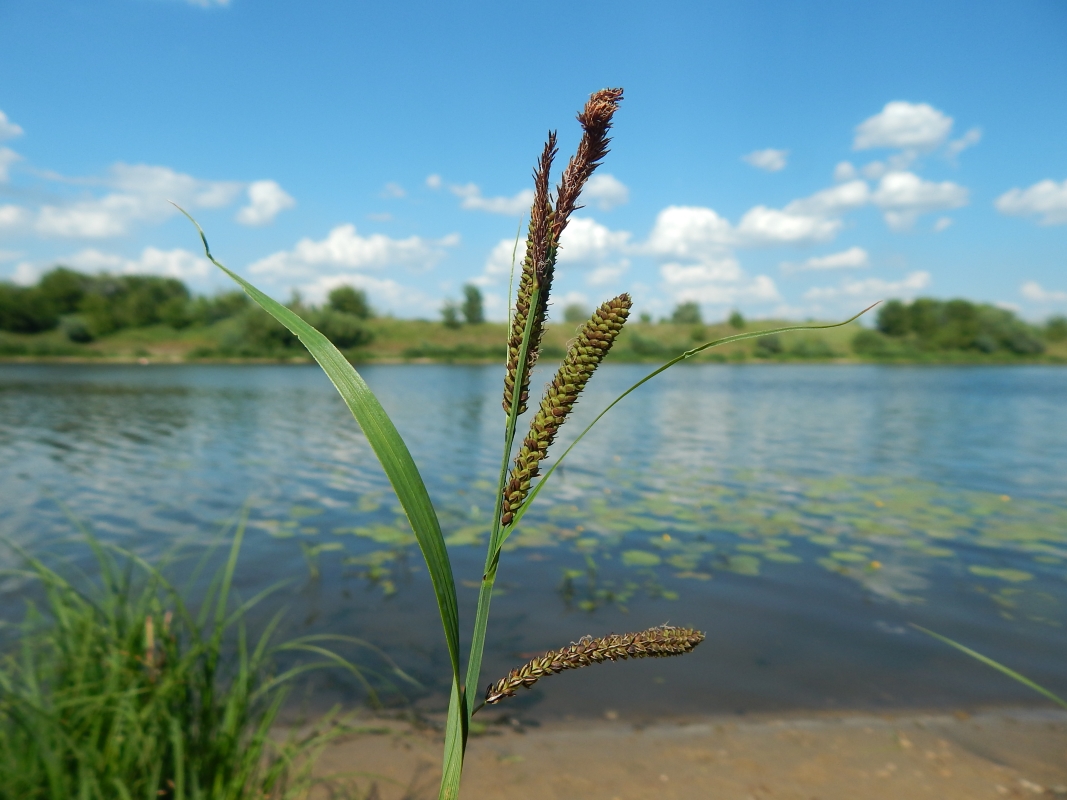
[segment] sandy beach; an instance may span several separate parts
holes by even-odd
[[[967,713],[863,714],[685,720],[635,721],[608,712],[603,720],[572,720],[533,725],[499,715],[470,743],[463,785],[463,798],[579,798],[617,800],[704,798],[739,800],[823,800],[913,798],[955,799],[1067,797],[1067,712],[1022,710]],[[373,732],[350,735],[325,752],[317,767],[320,775],[360,772],[359,787],[377,800],[419,800],[436,797],[442,734],[433,727],[376,719]]]

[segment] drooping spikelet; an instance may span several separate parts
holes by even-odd
[[[525,412],[528,399],[530,375],[538,357],[560,238],[584,186],[608,151],[608,133],[612,117],[622,99],[623,89],[606,89],[592,94],[578,118],[583,128],[583,136],[575,154],[570,160],[557,189],[556,206],[554,211],[548,193],[549,173],[556,151],[556,133],[551,132],[534,174],[535,190],[526,249],[509,339],[503,406],[505,413],[510,413],[513,402],[522,341],[528,318],[532,315],[531,331],[519,393],[519,413]],[[539,291],[536,308],[530,308],[535,286]]]
[[[507,677],[486,688],[485,704],[495,704],[507,697],[514,696],[519,687],[530,687],[541,678],[567,670],[579,668],[602,662],[650,657],[667,657],[691,652],[705,637],[704,633],[691,629],[664,625],[636,633],[614,634],[598,638],[587,636],[563,649],[548,652],[517,669],[512,670]]]
[[[520,392],[519,413],[526,412],[530,374],[538,356],[540,342],[543,334],[549,286],[538,277],[545,272],[543,265],[549,257],[552,209],[548,189],[551,166],[557,151],[555,132],[549,132],[548,138],[534,174],[535,194],[531,210],[526,250],[521,272],[515,310],[512,317],[508,348],[503,404],[505,413],[511,412],[522,342],[529,315],[533,313],[534,318]],[[531,308],[533,292],[538,285],[541,289],[536,308]]]
[[[629,294],[622,294],[600,306],[579,330],[554,378],[547,386],[539,408],[530,425],[529,431],[514,462],[503,496],[501,524],[508,525],[530,490],[531,481],[537,476],[540,461],[546,458],[548,449],[588,380],[609,351],[627,319],[632,303]]]

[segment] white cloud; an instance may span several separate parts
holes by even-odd
[[[491,251],[486,261],[484,270],[485,278],[480,285],[487,283],[492,276],[506,276],[511,274],[513,264],[516,271],[520,270],[524,255],[524,239],[519,239],[517,246],[514,238],[500,240]]]
[[[20,262],[16,267],[11,280],[16,284],[22,286],[34,286],[38,281],[42,271],[39,267],[30,262]]]
[[[808,197],[793,201],[785,207],[785,211],[796,215],[835,216],[862,207],[870,201],[870,191],[868,186],[863,180],[853,180],[818,192]]]
[[[886,104],[881,112],[869,118],[857,126],[853,149],[857,150],[880,148],[931,150],[941,144],[948,136],[953,125],[953,119],[926,103],[915,104],[903,101],[893,101]]]
[[[247,192],[249,200],[249,204],[238,211],[236,219],[239,223],[250,226],[262,226],[272,222],[279,212],[295,206],[295,200],[276,182],[272,180],[260,180],[249,185]]]
[[[386,198],[395,199],[406,197],[406,192],[402,186],[395,182],[387,182],[383,188],[381,195]]]
[[[950,159],[954,159],[966,149],[979,143],[982,137],[982,130],[978,126],[969,130],[961,137],[948,143],[946,150],[947,154]]]
[[[710,208],[685,206],[670,206],[659,212],[645,247],[653,254],[674,259],[701,260],[721,254],[733,243],[734,237],[731,224]]]
[[[570,220],[561,237],[558,260],[562,264],[585,264],[601,262],[627,250],[631,236],[629,231],[614,231],[590,218],[576,217]]]
[[[1015,216],[1039,216],[1041,225],[1067,224],[1067,179],[1058,184],[1049,178],[1024,189],[1013,188],[995,200],[995,207],[1003,214]]]
[[[5,112],[0,109],[0,141],[15,138],[22,135],[24,131],[22,127],[10,121]]]
[[[431,174],[426,178],[425,183],[428,188],[435,189],[439,189],[442,185],[442,179],[440,175],[436,174]]]
[[[529,210],[532,203],[534,194],[532,189],[526,189],[511,197],[483,197],[480,188],[475,184],[469,183],[462,186],[450,186],[452,193],[461,198],[461,208],[513,216],[518,216]]]
[[[7,147],[0,147],[0,183],[6,183],[9,179],[10,166],[23,158],[19,154]]]
[[[883,177],[872,197],[873,202],[883,210],[885,219],[891,229],[899,231],[909,229],[920,214],[965,206],[968,201],[968,189],[949,181],[939,183],[925,180],[911,172],[890,172]]]
[[[935,223],[933,228],[936,233],[942,232],[948,228],[953,224],[953,219],[949,217],[940,217]]]
[[[420,313],[435,316],[439,310],[440,298],[432,297],[419,289],[404,285],[390,278],[381,278],[364,274],[340,274],[319,276],[300,284],[298,287],[303,298],[312,303],[322,303],[331,291],[341,285],[351,285],[366,291],[373,305],[379,309],[402,312],[407,316]]]
[[[203,256],[180,248],[165,251],[154,247],[146,247],[137,258],[129,258],[93,249],[87,249],[62,259],[63,263],[84,271],[103,271],[122,274],[148,274],[176,278],[183,280],[204,277],[212,271],[213,267]]]
[[[887,281],[880,278],[869,278],[862,280],[847,279],[836,287],[814,287],[805,292],[804,298],[810,300],[854,299],[867,300],[874,300],[892,297],[908,298],[928,286],[931,280],[930,272],[917,271],[909,274],[899,281]]]
[[[402,266],[420,270],[430,268],[444,257],[446,248],[459,244],[459,234],[453,234],[436,241],[416,236],[398,240],[378,233],[361,237],[352,223],[334,227],[325,239],[317,241],[307,238],[301,239],[292,250],[277,252],[256,262],[248,268],[253,274],[266,274],[289,278],[335,274],[342,270],[374,270],[392,266]]]
[[[590,201],[602,210],[609,210],[615,207],[625,204],[629,201],[629,188],[611,174],[598,172],[592,176],[583,189],[582,198]]]
[[[45,205],[39,211],[35,226],[37,232],[46,237],[104,238],[122,235],[128,232],[133,223],[143,221],[160,222],[178,213],[169,201],[173,201],[188,209],[222,207],[232,203],[246,184],[232,181],[206,181],[162,166],[146,165],[129,165],[120,163],[112,166],[107,177],[101,183],[115,191],[109,194],[62,205]]]
[[[847,182],[856,179],[858,174],[855,167],[852,163],[845,161],[841,161],[835,167],[833,177],[836,182]]]
[[[756,206],[745,213],[737,227],[739,243],[750,245],[794,244],[825,241],[833,238],[841,228],[843,223],[837,219],[829,219],[821,216],[795,213],[788,210],[773,209],[762,206]]]
[[[786,168],[787,162],[788,150],[780,150],[768,148],[768,149],[754,151],[742,157],[742,160],[754,167],[770,172],[776,172]]]
[[[799,264],[783,262],[781,266],[784,272],[791,272],[811,270],[827,270],[861,268],[869,266],[869,256],[866,250],[858,246],[854,246],[844,251],[816,257],[812,257]]]
[[[1040,303],[1059,302],[1063,302],[1067,301],[1067,291],[1053,290],[1046,289],[1035,281],[1027,281],[1020,288],[1020,292],[1024,298],[1031,301]]]
[[[861,171],[864,177],[872,181],[877,180],[884,176],[888,170],[886,164],[880,161],[875,161],[867,164],[862,167]]]
[[[0,205],[0,231],[6,230],[12,230],[21,227],[27,223],[30,216],[26,209],[12,204]]]
[[[608,264],[598,267],[591,272],[587,279],[587,283],[592,286],[606,286],[615,284],[628,270],[630,265],[629,260],[624,259],[616,263]]]

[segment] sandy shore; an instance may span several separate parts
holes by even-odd
[[[912,798],[954,799],[1067,797],[1067,713],[1051,711],[1001,711],[973,714],[830,715],[751,718],[723,718],[642,724],[621,718],[549,723],[533,727],[502,717],[470,741],[462,798],[514,798],[521,797],[620,800],[689,798],[822,800]],[[418,800],[436,798],[441,742],[439,731],[395,722],[374,722],[377,732],[351,735],[325,752],[319,764],[320,775],[359,771],[361,791],[378,800]]]

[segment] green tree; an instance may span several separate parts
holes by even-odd
[[[1053,342],[1058,342],[1067,340],[1067,316],[1058,315],[1050,318],[1046,321],[1044,328],[1044,335],[1047,340]]]
[[[441,310],[442,320],[445,327],[450,328],[457,328],[461,326],[460,311],[454,300],[446,300]]]
[[[58,314],[42,296],[36,287],[26,287],[0,282],[0,330],[22,333],[36,333],[54,328],[59,322]]]
[[[462,314],[467,324],[480,324],[484,322],[484,316],[483,299],[482,294],[478,287],[472,284],[467,284],[463,287],[464,297],[462,305]]]
[[[728,321],[729,326],[737,330],[743,330],[746,324],[746,322],[743,316],[739,310],[735,309],[731,311],[727,321]]]
[[[349,285],[342,285],[332,290],[328,296],[328,307],[335,311],[351,315],[359,319],[365,320],[374,316],[365,292]]]
[[[591,312],[585,306],[580,303],[570,303],[564,309],[564,321],[570,323],[580,323],[584,322],[590,318]]]
[[[671,322],[677,324],[702,324],[702,318],[700,308],[698,303],[690,301],[678,304],[674,309],[671,316]]]
[[[877,329],[887,336],[904,337],[910,330],[908,310],[904,303],[896,299],[885,302],[880,308],[877,317]]]

